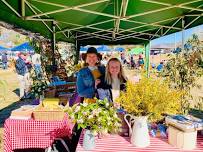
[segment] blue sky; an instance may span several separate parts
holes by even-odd
[[[182,32],[179,32],[165,36],[162,37],[151,41],[151,45],[156,45],[166,43],[175,43],[175,40],[178,44],[178,42],[182,42]],[[203,25],[201,25],[199,26],[185,30],[185,36],[184,41],[188,39],[193,33],[198,33],[198,31],[201,32],[199,31],[203,32]],[[175,38],[176,36],[176,40]]]

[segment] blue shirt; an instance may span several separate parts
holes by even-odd
[[[157,67],[157,70],[160,71],[163,69],[163,64],[159,64]]]
[[[22,75],[24,76],[27,71],[27,68],[25,62],[22,58],[19,57],[16,61],[16,66],[15,64],[17,74]]]
[[[88,67],[86,67],[82,69],[77,73],[77,81],[76,83],[77,87],[77,91],[80,97],[91,98],[93,98],[95,95],[95,90],[96,92],[95,85],[95,81],[91,71]],[[98,69],[101,73],[102,77],[101,75],[101,81],[104,81],[105,69],[105,67],[103,66],[99,66]]]

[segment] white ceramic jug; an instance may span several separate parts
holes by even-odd
[[[147,122],[147,118],[149,117],[145,116],[136,117],[129,114],[126,114],[124,117],[125,120],[129,128],[129,134],[131,138],[130,141],[131,139],[131,144],[137,147],[146,147],[150,145],[150,139],[148,129]],[[129,122],[127,118],[127,117],[130,117]],[[133,128],[132,126],[133,123]]]

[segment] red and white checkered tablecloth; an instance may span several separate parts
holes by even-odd
[[[82,146],[83,140],[83,134],[82,134],[79,141],[76,151],[77,152],[203,152],[203,136],[198,136],[196,149],[195,149],[191,151],[188,150],[186,151],[181,150],[168,144],[168,140],[166,138],[162,138],[150,137],[150,146],[149,146],[145,148],[138,148],[131,145],[129,141],[130,141],[129,137],[122,137],[118,135],[110,135],[106,137],[102,137],[101,139],[96,138],[96,148],[92,151],[85,151]]]
[[[56,137],[59,137],[70,136],[72,131],[73,125],[66,117],[63,121],[45,121],[25,120],[21,120],[7,119],[4,124],[4,152],[11,152],[15,149],[37,148],[45,148],[50,146]]]

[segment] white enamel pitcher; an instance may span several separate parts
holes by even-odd
[[[130,140],[132,145],[138,147],[146,147],[150,145],[150,139],[148,130],[147,121],[148,118],[149,117],[145,116],[136,117],[129,114],[126,114],[124,117],[125,120],[129,128],[129,135],[131,139]],[[129,119],[126,118],[129,117]],[[133,128],[132,126],[133,123]]]

